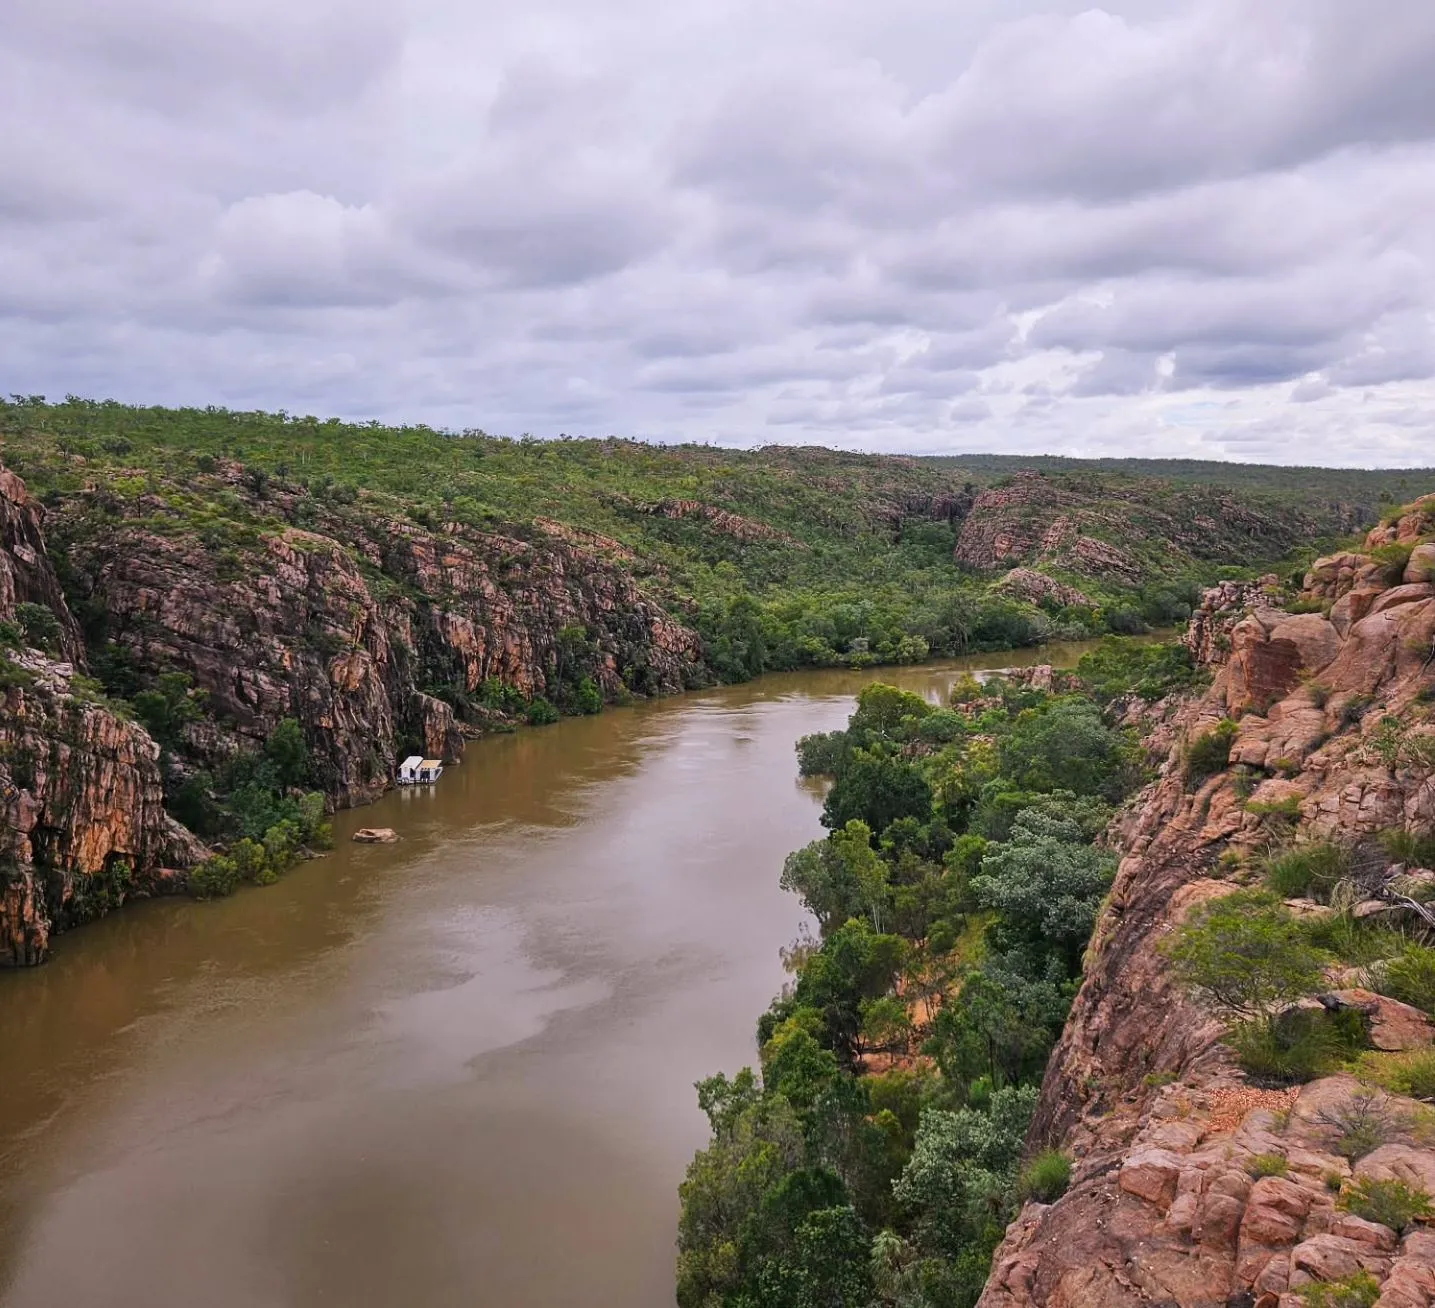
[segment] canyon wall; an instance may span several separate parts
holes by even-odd
[[[185,677],[195,712],[171,744],[168,768],[180,777],[259,747],[285,717],[298,720],[308,748],[313,781],[336,808],[368,802],[388,788],[403,752],[457,758],[467,737],[509,720],[486,703],[485,695],[555,696],[581,677],[605,700],[673,692],[708,681],[699,636],[649,597],[621,549],[539,522],[528,539],[451,524],[423,530],[360,498],[294,523],[296,496],[280,485],[247,482],[239,465],[219,465],[237,513],[229,522],[196,517],[172,499],[93,488],[46,515],[13,474],[0,469],[0,620],[14,619],[17,605],[38,604],[53,613],[57,631],[48,652],[11,639],[0,710],[5,831],[0,836],[0,965],[43,959],[50,931],[106,911],[128,895],[180,884],[202,847],[165,815],[159,748],[86,674],[102,675],[106,686],[148,686],[167,673]]]
[[[1146,708],[1141,715],[1162,774],[1119,819],[1112,835],[1124,858],[1090,948],[1083,983],[1044,1080],[1029,1147],[1061,1147],[1076,1159],[1071,1187],[1056,1203],[1026,1205],[998,1250],[980,1308],[1238,1308],[1298,1308],[1300,1287],[1366,1270],[1381,1283],[1379,1308],[1422,1308],[1435,1300],[1435,1238],[1417,1225],[1405,1237],[1337,1209],[1331,1187],[1353,1171],[1334,1146],[1328,1110],[1352,1092],[1350,1077],[1332,1077],[1278,1092],[1252,1087],[1221,1042],[1222,1028],[1177,986],[1160,946],[1193,906],[1249,883],[1254,858],[1272,839],[1268,814],[1285,810],[1299,834],[1357,841],[1393,827],[1435,831],[1435,777],[1429,763],[1435,728],[1435,545],[1422,544],[1405,559],[1380,555],[1382,544],[1415,541],[1435,527],[1435,497],[1425,497],[1397,521],[1372,531],[1366,550],[1319,561],[1305,579],[1301,614],[1279,608],[1277,579],[1214,588],[1192,623],[1187,642],[1213,675],[1207,692]],[[1435,1191],[1435,1153],[1412,1105],[1405,1129],[1353,1166],[1356,1176],[1413,1180]],[[1182,767],[1184,743],[1234,719],[1230,766],[1193,785]],[[1429,1024],[1402,1006],[1372,996],[1379,1047],[1394,1049],[1429,1042]],[[1286,1175],[1253,1175],[1252,1159],[1277,1154],[1286,1159]]]
[[[0,621],[15,626],[21,605],[37,605],[54,619],[54,648],[48,651],[17,643],[0,655],[0,966],[31,965],[44,959],[52,930],[101,915],[131,896],[152,893],[183,877],[182,870],[203,854],[197,841],[165,813],[158,747],[145,731],[106,703],[76,667],[83,656],[78,633],[45,546],[42,511],[17,477],[0,468]]]

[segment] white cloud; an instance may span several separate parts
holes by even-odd
[[[1435,377],[1435,156],[1435,10],[1420,0],[1126,0],[1093,10],[1082,0],[969,1],[794,0],[777,8],[750,0],[495,3],[448,0],[10,0],[0,25],[0,388],[157,401],[250,405],[553,434],[561,430],[754,444],[775,439],[910,451],[977,448],[1396,463],[1431,462]]]

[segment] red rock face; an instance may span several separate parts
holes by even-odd
[[[1221,1043],[1223,1028],[1172,981],[1160,944],[1195,905],[1232,891],[1220,854],[1260,848],[1268,833],[1236,791],[1229,771],[1190,791],[1182,772],[1182,744],[1224,716],[1239,716],[1231,759],[1257,771],[1253,800],[1296,800],[1303,834],[1352,838],[1399,825],[1435,831],[1435,775],[1419,759],[1383,754],[1371,744],[1386,717],[1435,734],[1423,699],[1435,685],[1435,596],[1398,595],[1344,628],[1315,614],[1292,616],[1272,609],[1265,589],[1228,583],[1208,593],[1186,642],[1215,671],[1209,690],[1163,712],[1149,741],[1166,755],[1161,776],[1108,834],[1125,855],[1089,951],[1083,983],[1044,1080],[1028,1146],[1065,1148],[1077,1160],[1071,1189],[1052,1205],[1027,1204],[999,1247],[979,1308],[1118,1308],[1159,1303],[1178,1308],[1218,1308],[1230,1304],[1297,1308],[1301,1287],[1364,1269],[1381,1281],[1381,1308],[1435,1303],[1435,1237],[1416,1227],[1404,1236],[1336,1209],[1329,1178],[1350,1178],[1351,1166],[1337,1152],[1327,1114],[1359,1088],[1350,1077],[1327,1078],[1286,1093],[1252,1089]],[[1415,1105],[1396,1101],[1391,1141],[1355,1164],[1356,1175],[1400,1179],[1435,1191],[1435,1149],[1413,1133]],[[1371,993],[1334,986],[1324,1001],[1366,1013],[1378,1048],[1404,1049],[1428,1046],[1433,1030],[1424,1015]],[[1253,1179],[1253,1159],[1278,1153],[1287,1175]],[[1315,675],[1323,688],[1318,697],[1304,681]],[[1362,575],[1363,562],[1348,567],[1348,580]]]
[[[1254,546],[1274,558],[1295,542],[1315,538],[1316,526],[1297,515],[1263,513],[1213,488],[1180,487],[1157,483],[1105,484],[1087,491],[1075,484],[1032,472],[1016,474],[1006,484],[978,493],[964,519],[954,554],[957,563],[980,572],[1017,566],[1048,567],[1127,585],[1145,580],[1150,566],[1141,557],[1159,549],[1165,562],[1183,555],[1191,561],[1222,556],[1235,557]]]
[[[187,528],[162,533],[149,523],[167,507],[151,497],[127,504],[77,501],[49,525],[17,477],[0,468],[0,619],[12,618],[16,603],[46,604],[59,622],[65,663],[36,651],[15,651],[0,696],[0,965],[41,961],[53,931],[107,911],[128,896],[173,887],[204,850],[165,814],[157,747],[142,728],[121,718],[72,680],[84,650],[47,551],[47,529],[64,550],[88,615],[140,673],[183,672],[206,697],[208,714],[189,726],[182,754],[189,763],[211,766],[262,744],[282,719],[293,716],[303,727],[317,781],[337,807],[369,802],[389,786],[401,747],[452,759],[481,727],[482,708],[465,724],[433,690],[473,696],[491,678],[526,695],[551,694],[562,671],[564,629],[581,629],[593,647],[590,670],[605,698],[677,691],[705,681],[700,639],[641,590],[614,543],[542,529],[536,543],[457,526],[429,532],[359,508],[315,522],[316,531],[282,527],[235,542]],[[236,466],[230,481],[236,495],[251,495]]]
[[[267,537],[253,555],[229,571],[195,536],[163,537],[126,520],[76,538],[69,554],[94,606],[105,612],[108,636],[143,670],[182,670],[204,692],[222,731],[200,723],[191,734],[189,754],[215,764],[239,749],[255,748],[285,716],[301,721],[322,787],[339,807],[367,802],[388,788],[403,742],[451,759],[462,752],[464,731],[432,689],[446,686],[469,696],[491,678],[528,696],[552,693],[563,629],[584,628],[597,640],[596,679],[605,697],[679,691],[704,677],[699,638],[644,594],[627,572],[551,534],[536,543],[456,527],[440,535],[383,518],[366,517],[344,538],[290,528]]]
[[[22,479],[0,465],[0,617],[11,618],[18,603],[36,603],[52,609],[61,627],[61,656],[73,661],[82,658],[82,645],[78,630],[66,604],[46,547],[43,528],[44,510],[28,493]]]
[[[203,852],[197,841],[165,814],[157,747],[145,731],[73,689],[74,666],[35,649],[8,652],[6,682],[0,689],[0,966],[30,965],[44,960],[53,929],[100,914],[130,897],[166,889],[173,879],[166,869],[187,867]],[[48,605],[60,624],[65,652],[79,654],[78,634],[46,552],[40,513],[18,478],[0,468],[0,619],[10,619],[20,601]]]

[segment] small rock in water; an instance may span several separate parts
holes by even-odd
[[[352,840],[359,843],[396,843],[400,838],[398,833],[391,828],[361,828],[353,833]]]

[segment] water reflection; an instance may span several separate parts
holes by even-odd
[[[706,1131],[690,1086],[698,1077],[751,1060],[753,1021],[783,980],[778,951],[798,932],[801,907],[776,887],[783,856],[818,833],[821,786],[795,777],[793,741],[843,724],[857,688],[879,677],[939,699],[966,670],[1018,662],[1073,661],[1081,646],[908,669],[794,674],[477,742],[436,788],[408,788],[336,821],[337,849],[271,887],[214,904],[151,902],[64,937],[46,968],[0,975],[0,1296],[6,1308],[59,1304],[227,1308],[282,1304],[663,1307],[671,1304],[677,1180]],[[393,825],[404,837],[398,846],[354,846],[347,837],[359,825]]]

